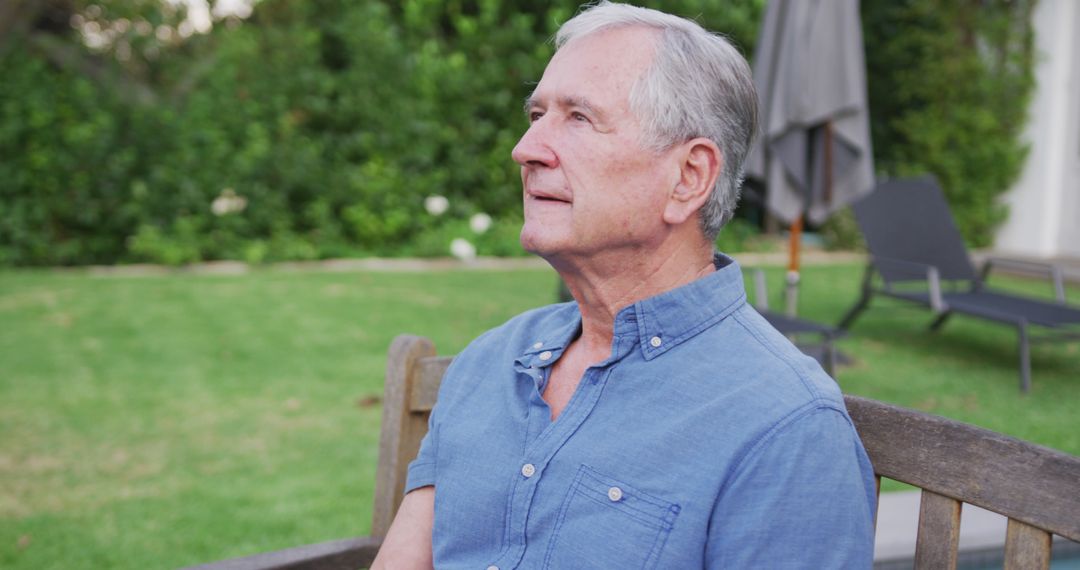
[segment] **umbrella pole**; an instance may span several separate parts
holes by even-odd
[[[805,198],[804,213],[799,215],[790,225],[789,238],[789,261],[786,279],[785,300],[785,311],[787,315],[793,317],[797,316],[798,292],[801,278],[800,271],[801,236],[803,228],[805,214],[809,209],[813,197],[812,193],[813,181],[807,181],[807,194]],[[824,162],[822,171],[823,181],[823,198],[826,205],[831,204],[833,179],[832,160],[833,131],[831,121],[826,121],[820,128],[822,129]],[[814,164],[813,145],[809,145],[807,162],[808,166]]]
[[[800,279],[800,261],[799,257],[801,246],[801,235],[803,227],[803,216],[799,215],[791,224],[789,232],[789,260],[786,278],[785,299],[785,310],[788,316],[795,317],[797,313],[798,291]]]

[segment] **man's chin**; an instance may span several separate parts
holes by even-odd
[[[523,234],[519,240],[522,247],[528,253],[542,257],[545,257],[545,252],[547,252],[549,248],[543,247],[542,242],[539,240],[528,238]]]
[[[539,256],[543,256],[543,252],[547,250],[551,238],[543,230],[536,227],[537,224],[526,221],[521,230],[519,237],[520,244],[525,251]]]
[[[562,254],[567,252],[569,248],[564,240],[559,239],[553,236],[543,235],[537,235],[530,232],[525,228],[521,233],[519,241],[523,249],[527,252],[550,261],[551,259],[559,257]]]

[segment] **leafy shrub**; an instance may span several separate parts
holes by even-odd
[[[55,21],[69,19],[124,31],[104,45],[88,48],[72,30],[62,26],[31,30],[35,40],[46,39],[131,85],[88,79],[79,66],[57,65],[46,53],[26,48],[41,42],[9,41],[0,56],[0,156],[0,263],[27,265],[149,261],[173,264],[228,258],[259,262],[345,255],[416,253],[445,256],[444,237],[461,232],[443,219],[432,225],[421,212],[424,196],[442,194],[455,206],[446,219],[463,218],[477,210],[491,213],[496,225],[475,240],[481,254],[518,254],[515,223],[521,205],[517,169],[508,156],[525,124],[519,107],[554,49],[546,40],[578,8],[578,0],[557,0],[544,5],[516,0],[489,1],[265,0],[246,22],[220,20],[211,33],[173,43],[154,26],[177,26],[184,14],[152,3],[80,0],[50,8]],[[763,0],[744,0],[719,7],[705,0],[683,0],[664,7],[699,17],[709,27],[727,30],[750,50]],[[245,201],[240,211],[216,212],[212,205],[228,193]]]
[[[139,131],[132,128],[130,115],[88,81],[50,68],[45,62],[10,52],[0,53],[0,175],[0,250],[5,262],[19,265],[37,263],[62,265],[78,263],[100,263],[114,260],[135,220],[131,199],[131,180],[138,177],[144,153],[131,140]]]
[[[1015,181],[1023,165],[1027,149],[1020,137],[1033,89],[1034,32],[1030,20],[1036,1],[988,2],[980,0],[903,0],[863,3],[864,36],[866,40],[870,103],[876,167],[889,176],[905,176],[929,172],[936,176],[944,188],[963,236],[974,246],[989,246],[995,228],[1007,214],[998,198]]]
[[[254,262],[364,255],[446,255],[448,240],[469,238],[481,256],[519,254],[520,182],[509,152],[526,126],[520,107],[553,50],[547,38],[578,9],[579,0],[538,3],[521,0],[264,0],[247,21],[220,20],[210,33],[178,41],[155,26],[174,27],[184,14],[161,3],[124,0],[75,0],[48,8],[104,27],[129,22],[112,44],[89,48],[68,25],[39,27],[0,46],[0,246],[0,264],[29,265],[148,261],[177,264],[201,260],[242,259]],[[929,170],[942,179],[966,236],[977,244],[985,243],[1002,213],[994,198],[1014,179],[1025,154],[1017,139],[1031,89],[1031,0],[1009,2],[905,0],[888,3],[863,3],[878,167],[893,175]],[[698,18],[707,28],[725,31],[746,54],[751,54],[765,0],[649,0],[643,4]],[[737,222],[721,233],[720,244],[727,249],[755,248],[752,224]],[[423,198],[435,194],[448,197],[451,209],[437,220],[424,213]],[[490,213],[495,225],[482,235],[472,235],[464,220],[477,211]],[[61,64],[42,41],[88,66]],[[244,202],[236,209],[215,208],[225,198]]]
[[[856,251],[865,249],[865,244],[851,208],[844,208],[831,216],[819,229],[826,249],[831,250]]]

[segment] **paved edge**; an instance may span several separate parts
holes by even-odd
[[[127,277],[181,275],[242,275],[254,272],[413,272],[474,270],[488,271],[541,270],[551,267],[542,259],[533,256],[512,258],[480,257],[470,260],[451,258],[420,259],[416,258],[364,258],[293,262],[285,262],[263,265],[253,265],[237,261],[217,261],[176,267],[148,264],[51,268],[52,272],[82,274],[104,277]],[[865,262],[865,254],[849,252],[805,251],[800,255],[803,265],[820,265],[858,263]],[[788,255],[785,251],[761,253],[739,253],[731,254],[743,267],[764,266],[782,266],[787,263]]]

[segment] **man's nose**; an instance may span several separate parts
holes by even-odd
[[[554,167],[557,163],[557,158],[549,143],[549,133],[543,117],[531,124],[529,128],[522,136],[512,151],[512,159],[522,166],[535,166]]]

